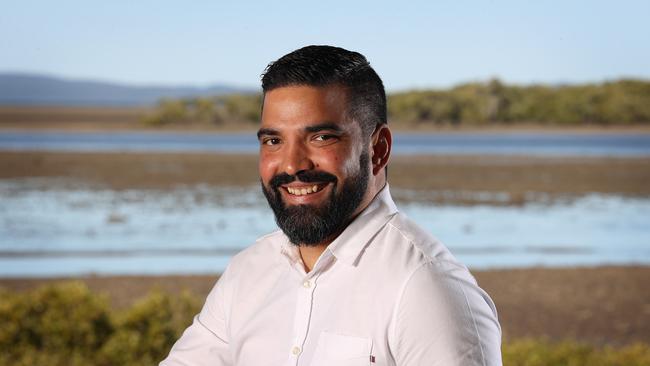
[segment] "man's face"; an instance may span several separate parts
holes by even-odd
[[[259,170],[264,193],[275,214],[277,223],[294,244],[313,245],[323,244],[331,240],[347,226],[352,218],[368,204],[367,191],[370,167],[367,142],[358,123],[345,119],[346,94],[343,88],[336,86],[321,87],[301,86],[287,86],[268,91],[264,99],[261,128],[258,133],[260,144]]]

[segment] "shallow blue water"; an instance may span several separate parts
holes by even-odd
[[[572,156],[650,156],[650,134],[581,134],[487,133],[476,134],[466,133],[425,133],[417,134],[397,133],[394,137],[393,154],[474,154]],[[253,153],[258,152],[258,143],[253,133],[239,133],[217,134],[142,132],[106,133],[40,132],[0,132],[0,150],[31,150],[87,152],[94,151],[198,152]]]
[[[45,189],[47,182],[34,179],[27,181],[0,181],[0,276],[55,276],[93,273],[104,274],[152,274],[215,273],[223,270],[232,255],[254,242],[256,238],[275,229],[273,217],[257,187],[227,188],[189,187],[171,191],[135,190],[123,191],[75,189],[71,190]],[[577,200],[547,204],[538,203],[521,206],[464,206],[403,203],[398,205],[402,211],[446,244],[461,261],[473,268],[495,268],[650,263],[650,198],[637,199],[592,195]],[[398,197],[410,194],[393,189]]]

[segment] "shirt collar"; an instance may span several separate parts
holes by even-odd
[[[373,199],[369,205],[364,209],[326,249],[338,260],[351,265],[355,265],[363,250],[370,240],[388,221],[398,210],[390,194],[388,182]],[[281,252],[292,264],[301,263],[301,257],[297,246],[292,244],[283,232],[281,236],[280,247]]]
[[[355,265],[358,259],[369,242],[375,235],[389,220],[398,211],[396,206],[391,197],[388,184],[386,184],[384,188],[377,194],[371,202],[359,215],[327,248],[338,260],[351,265]]]
[[[302,261],[298,246],[292,244],[286,235],[279,229],[280,237],[280,249],[282,254],[289,260],[291,264],[301,263]]]

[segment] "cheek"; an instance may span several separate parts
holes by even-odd
[[[336,175],[348,176],[357,173],[359,168],[358,161],[358,157],[348,151],[333,151],[321,156],[321,158],[316,164],[318,168],[335,174]]]
[[[261,153],[259,157],[258,164],[258,171],[261,179],[266,182],[272,178],[275,174],[275,170],[277,164],[271,155],[267,154]]]
[[[350,156],[341,163],[342,168],[344,173],[349,176],[357,173],[359,169],[358,159],[355,159]]]
[[[360,169],[359,164],[361,154],[363,150],[363,145],[357,145],[350,147],[351,151],[346,154],[346,158],[341,161],[341,165],[347,175],[354,175],[358,173]]]

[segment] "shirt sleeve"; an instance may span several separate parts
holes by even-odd
[[[396,309],[392,343],[395,351],[394,355],[398,366],[425,365],[465,366],[472,365],[490,366],[502,364],[500,348],[501,342],[501,331],[497,318],[496,308],[490,298],[477,284],[466,268],[450,262],[425,263],[415,271],[405,285]]]
[[[199,314],[195,316],[193,322],[184,332],[174,345],[166,359],[161,362],[158,366],[225,366],[232,365],[226,317],[228,299],[227,295],[227,269],[209,294],[203,307]]]

